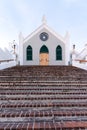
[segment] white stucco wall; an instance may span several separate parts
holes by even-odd
[[[58,38],[51,34],[48,30],[44,29],[43,29],[34,36],[24,43],[23,44],[23,65],[39,65],[39,60],[40,48],[44,45],[48,48],[49,52],[49,65],[65,65],[65,43],[64,43],[58,39]],[[33,51],[33,60],[31,61],[27,61],[26,58],[26,49],[28,46],[29,45],[32,47]],[[56,61],[56,48],[59,44],[62,48],[62,60],[60,61]],[[50,38],[46,41],[44,41],[40,40],[39,36],[41,32],[45,32],[48,33],[49,37]]]
[[[62,41],[61,38],[58,38],[57,35],[56,36],[53,32],[52,34],[52,30],[50,31],[44,27],[41,27],[43,28],[38,31],[38,29],[34,34],[33,36],[32,33],[29,37],[28,39],[28,37],[24,39],[21,33],[21,36],[20,34],[19,41],[19,55],[20,65],[38,65],[40,64],[39,59],[40,61],[40,50],[43,45],[44,45],[48,48],[49,52],[49,65],[68,65],[69,59],[69,46],[66,44],[70,44],[65,41],[64,43],[64,38]],[[31,61],[27,61],[26,58],[26,48],[30,45],[32,47],[33,51],[33,60]],[[56,48],[59,44],[62,48],[62,60],[58,61],[60,60],[56,60]],[[39,37],[39,35],[43,32],[44,32],[48,33],[49,37],[50,38],[46,41],[42,41]]]
[[[8,61],[10,62],[6,62],[0,63],[0,70],[11,67],[16,66],[16,62],[14,61]]]
[[[23,43],[24,39],[22,33],[20,31],[19,38],[19,54],[18,59],[20,60],[18,60],[20,63],[20,65],[23,65]]]

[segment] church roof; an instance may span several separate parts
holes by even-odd
[[[85,59],[87,56],[87,46],[85,46],[85,48],[77,55],[76,59],[82,60],[86,60]]]
[[[57,33],[51,28],[47,25],[47,22],[45,17],[43,17],[42,20],[42,25],[41,25],[34,31],[29,35],[28,36],[24,38],[24,42],[25,42],[31,38],[43,29],[46,29],[47,30],[57,38],[61,41],[65,43],[67,42],[67,37],[63,37]]]

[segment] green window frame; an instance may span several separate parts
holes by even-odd
[[[44,45],[43,45],[40,50],[40,53],[49,53],[49,52],[48,48]]]
[[[60,45],[58,45],[56,49],[56,60],[62,60],[62,49]]]
[[[32,47],[30,45],[27,47],[26,54],[26,59],[29,61],[33,60],[32,59]]]

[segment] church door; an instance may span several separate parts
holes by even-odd
[[[49,52],[48,48],[44,45],[43,45],[40,50],[40,65],[49,65]]]

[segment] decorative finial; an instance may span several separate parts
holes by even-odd
[[[42,18],[42,23],[45,24],[47,23],[46,16],[44,14]]]

